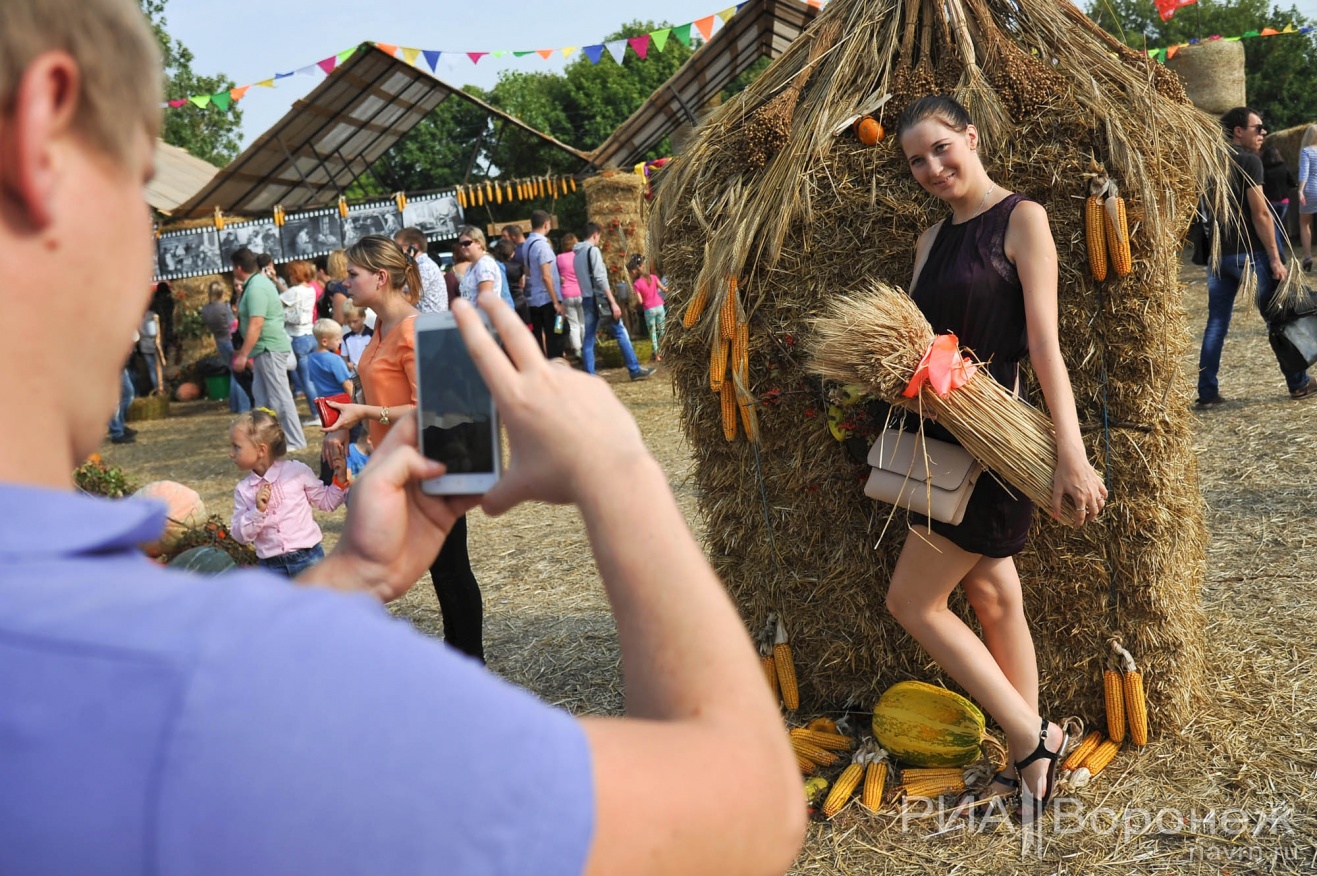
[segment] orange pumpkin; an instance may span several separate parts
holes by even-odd
[[[189,528],[204,525],[207,519],[204,503],[197,492],[179,483],[170,481],[156,481],[143,486],[133,495],[134,499],[147,499],[165,504],[167,520],[165,530],[159,539],[142,545],[143,550],[151,557],[159,556],[175,545]]]
[[[197,384],[190,382],[184,382],[179,385],[176,391],[176,399],[183,402],[194,401],[200,398],[201,392],[200,388]]]
[[[863,145],[870,146],[875,145],[883,139],[885,134],[882,125],[872,117],[866,115],[857,120],[854,125],[854,130],[858,139]]]

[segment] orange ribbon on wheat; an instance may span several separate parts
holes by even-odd
[[[943,397],[967,383],[977,371],[975,364],[960,353],[958,338],[953,332],[936,336],[923,356],[903,393],[906,398],[916,398],[925,383],[929,384],[938,395]]]

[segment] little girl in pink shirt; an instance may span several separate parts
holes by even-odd
[[[230,430],[230,456],[239,470],[251,473],[235,487],[231,533],[237,542],[253,545],[260,565],[291,578],[323,559],[322,534],[312,515],[312,506],[326,512],[343,505],[345,494],[344,477],[340,466],[331,485],[326,487],[309,467],[299,461],[283,459],[287,449],[285,436],[273,411],[259,408],[237,418]]]

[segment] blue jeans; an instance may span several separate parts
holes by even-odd
[[[121,396],[119,404],[109,424],[109,433],[111,437],[118,438],[123,436],[126,423],[126,414],[135,396],[131,375],[129,369],[125,367],[121,372]]]
[[[290,337],[293,353],[296,357],[297,367],[293,373],[295,376],[293,384],[295,391],[301,391],[310,406],[317,393],[310,377],[309,357],[316,351],[318,344],[313,334]]]
[[[324,559],[324,553],[321,543],[310,548],[296,550],[280,555],[258,560],[258,565],[276,573],[292,578]]]
[[[594,349],[599,320],[594,297],[583,297],[584,319],[584,333],[581,356],[584,369],[587,373],[596,374]],[[637,375],[641,369],[625,325],[619,320],[612,320],[611,332],[619,345],[624,363],[630,374]]]
[[[235,351],[231,341],[222,341],[216,340],[219,359],[230,366],[230,386],[229,407],[231,413],[244,413],[251,410],[251,401],[245,390],[232,374],[231,365]]]
[[[1210,401],[1219,395],[1218,376],[1222,351],[1232,315],[1234,303],[1242,278],[1245,265],[1251,257],[1248,253],[1233,255],[1221,255],[1219,275],[1208,272],[1208,317],[1200,352],[1198,386],[1198,400]],[[1277,286],[1268,266],[1259,255],[1254,260],[1257,289],[1256,304],[1265,321],[1270,322],[1267,307]],[[1292,392],[1305,386],[1309,380],[1306,371],[1286,372],[1282,369],[1288,389]]]

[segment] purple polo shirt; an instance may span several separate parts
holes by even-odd
[[[396,619],[369,597],[300,587],[264,573],[236,572],[209,579],[170,572],[145,559],[133,546],[162,530],[163,510],[152,503],[114,502],[43,489],[0,485],[0,874],[406,874],[577,874],[584,866],[594,825],[593,779],[585,736],[575,721]]]

